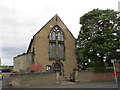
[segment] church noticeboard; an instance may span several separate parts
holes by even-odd
[[[32,71],[39,70],[43,70],[42,64],[31,64],[30,67],[31,72]]]

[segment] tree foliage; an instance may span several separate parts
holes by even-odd
[[[77,39],[77,43],[78,49],[77,51],[79,55],[81,61],[84,61],[89,60],[95,62],[95,65],[98,66],[102,67],[106,65],[104,65],[104,59],[106,62],[110,62],[111,58],[112,59],[120,60],[120,19],[119,12],[112,10],[108,10],[110,9],[104,10],[95,9],[85,14],[81,17],[80,18],[80,24],[82,25]]]

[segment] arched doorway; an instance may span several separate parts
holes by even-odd
[[[57,63],[53,63],[52,67],[53,65],[53,71],[61,73],[59,74],[62,75],[64,74],[64,70],[63,65],[61,62],[55,62]]]
[[[53,67],[53,70],[56,71],[61,71],[61,65],[59,63],[55,63]]]

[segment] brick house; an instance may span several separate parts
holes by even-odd
[[[42,70],[39,71],[43,72],[56,71],[60,72],[61,75],[65,75],[67,78],[73,70],[74,69],[77,67],[76,52],[75,54],[76,47],[75,45],[76,41],[73,35],[72,34],[63,22],[58,15],[55,15],[52,19],[47,22],[32,38],[28,48],[27,52],[21,55],[14,57],[14,72],[30,72],[30,65],[33,64],[41,64],[42,66]]]

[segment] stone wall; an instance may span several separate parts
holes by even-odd
[[[55,73],[49,73],[51,72],[47,73],[36,73],[22,74],[12,74],[10,75],[11,81],[12,86],[17,88],[21,87],[19,88],[26,87],[38,87],[42,85],[46,85],[55,84],[56,82],[56,78]]]
[[[112,73],[93,73],[93,74],[92,78],[93,77],[92,81],[111,81],[115,79],[114,76],[114,74]]]
[[[32,62],[32,54],[34,53],[28,53],[26,54],[19,55],[16,57],[14,57],[14,65],[13,72],[29,72],[30,70],[29,69],[30,65]]]
[[[108,73],[97,73],[86,71],[80,71],[82,72],[78,72],[78,74],[76,78],[78,81],[83,82],[87,82],[100,81],[114,81],[115,79],[114,74],[112,72]],[[117,79],[120,80],[120,73],[117,73]]]
[[[11,74],[10,76],[11,80],[10,84],[11,83],[13,87],[19,88],[20,86],[20,88],[25,87],[38,87],[46,85],[55,85],[57,81],[58,82],[61,82],[61,77],[57,78],[56,74],[52,72],[42,72],[40,73],[36,73],[20,74]],[[115,79],[113,73],[95,73],[87,71],[80,71],[82,72],[78,72],[76,77],[76,81],[85,82],[92,82],[107,81],[115,81]],[[118,80],[120,80],[120,73],[117,73]]]
[[[85,71],[81,71],[83,72],[78,72],[78,74],[77,79],[81,82],[88,82],[92,81],[92,79],[93,73],[91,72]]]

